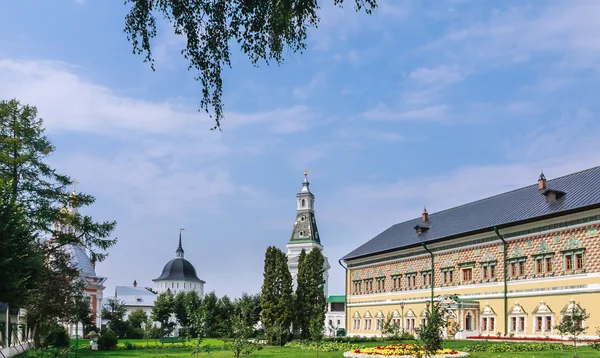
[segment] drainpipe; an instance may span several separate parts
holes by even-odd
[[[503,244],[503,270],[504,292],[504,335],[507,336],[508,332],[508,318],[507,313],[508,309],[507,298],[507,251],[506,242],[499,232],[496,226],[493,229],[495,233],[502,242]]]
[[[432,252],[428,249],[425,243],[422,243],[423,248],[430,254],[431,260],[431,267],[432,271],[431,276],[431,302],[430,309],[432,313],[434,301],[434,289],[435,279],[434,272],[435,274],[434,260],[434,256]]]
[[[338,262],[341,267],[344,268],[345,272],[345,288],[344,293],[346,298],[345,303],[345,319],[344,330],[346,334],[347,335],[349,323],[347,319],[348,317],[348,307],[347,303],[348,299],[347,285],[348,279],[348,272],[347,267],[344,267],[340,259]],[[337,333],[336,331],[336,335],[337,337]]]

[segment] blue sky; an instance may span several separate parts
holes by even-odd
[[[50,161],[57,169],[78,179],[81,190],[97,196],[97,203],[85,211],[99,220],[118,220],[115,236],[120,240],[106,261],[97,265],[98,274],[108,277],[106,294],[113,294],[115,285],[129,285],[135,280],[148,287],[175,253],[179,228],[183,226],[186,257],[194,264],[207,289],[232,296],[260,291],[265,247],[273,244],[284,249],[292,230],[295,213],[295,193],[300,190],[303,170],[310,169],[311,190],[316,194],[316,215],[326,253],[332,266],[329,293],[340,294],[344,291],[343,271],[336,260],[393,224],[418,216],[425,205],[432,212],[536,182],[542,168],[549,179],[600,164],[600,132],[598,92],[600,76],[600,3],[596,1],[385,1],[371,16],[354,12],[350,2],[343,10],[323,1],[321,26],[311,33],[306,53],[288,55],[285,65],[254,67],[237,51],[233,56],[233,69],[225,71],[225,119],[222,133],[208,131],[213,123],[196,110],[202,91],[178,53],[184,43],[164,24],[154,44],[157,72],[152,72],[141,56],[134,55],[123,31],[126,8],[121,1],[87,0],[36,1],[24,0],[0,4],[0,99],[18,98],[23,102],[37,106],[57,150]]]

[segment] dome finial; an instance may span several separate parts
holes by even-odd
[[[308,179],[307,178],[308,172],[311,172],[308,169],[304,171],[304,179],[302,185],[301,193],[308,192],[310,192]]]
[[[183,258],[184,256],[184,251],[182,247],[182,234],[180,233],[186,229],[180,228],[179,241],[179,245],[176,251],[176,257],[179,258]]]

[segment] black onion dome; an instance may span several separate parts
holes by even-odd
[[[206,283],[197,277],[196,271],[193,265],[187,260],[183,258],[178,257],[169,261],[164,267],[161,276],[160,276],[152,281],[156,281],[170,280],[177,281],[188,281]]]

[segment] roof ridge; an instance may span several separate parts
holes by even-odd
[[[430,217],[452,210],[476,203],[491,199],[502,196],[522,190],[537,186],[537,184],[533,184],[518,188],[501,193],[490,196],[472,201],[452,207],[448,208],[438,211],[429,214],[429,218]],[[556,180],[579,174],[596,169],[600,169],[600,166],[596,166],[589,168],[585,169],[572,173],[571,173],[551,179],[547,180],[548,184]],[[421,217],[414,217],[414,218],[398,223],[394,224],[393,226],[404,224],[420,218]]]

